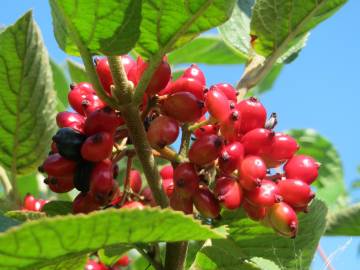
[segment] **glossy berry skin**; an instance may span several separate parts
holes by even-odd
[[[204,101],[204,90],[205,88],[203,84],[199,83],[196,79],[192,78],[181,77],[174,82],[170,84],[168,88],[169,94],[172,94],[180,92],[187,92],[191,93],[199,100]]]
[[[81,148],[81,154],[84,159],[90,161],[94,162],[98,162],[107,158],[111,155],[113,147],[114,142],[113,137],[110,133],[106,132],[100,132],[88,137],[83,144]]]
[[[91,193],[79,193],[74,200],[72,209],[74,214],[81,213],[89,213],[93,211],[97,210],[100,208],[100,204],[98,204],[95,200],[95,199]]]
[[[267,212],[265,207],[258,207],[254,206],[245,200],[244,199],[242,206],[244,210],[249,218],[255,221],[259,221],[264,220],[264,219],[266,216],[266,212]]]
[[[161,108],[164,113],[180,122],[186,123],[195,121],[200,118],[203,114],[204,105],[202,101],[196,98],[196,96],[189,92],[176,92],[178,93],[170,94],[162,103]]]
[[[250,191],[246,192],[245,197],[247,201],[251,204],[256,207],[269,207],[276,203],[277,202],[281,201],[283,199],[279,196],[280,194],[277,184],[272,181],[264,179],[261,183],[261,186],[257,187]]]
[[[291,158],[299,148],[299,146],[294,138],[289,135],[278,132],[276,132],[272,139],[272,142],[268,156],[270,160],[282,162],[287,160]]]
[[[140,172],[136,170],[132,170],[131,169],[129,178],[130,182],[129,184],[132,191],[136,193],[139,193],[141,189],[142,185],[142,181]]]
[[[127,202],[120,208],[125,209],[137,209],[141,210],[145,208],[144,204],[140,203],[142,202],[134,201],[129,201],[131,202]]]
[[[243,144],[245,152],[248,155],[256,155],[261,156],[268,153],[270,149],[272,142],[273,136],[274,138],[275,133],[267,129],[261,128],[256,128],[246,133],[241,139],[241,143]]]
[[[218,121],[222,122],[226,120],[230,114],[231,113],[231,109],[230,102],[222,91],[221,91],[216,88],[211,89],[206,95],[206,98],[205,103],[208,110],[208,111],[212,117],[216,118]]]
[[[198,191],[194,194],[193,199],[195,207],[199,212],[201,215],[207,218],[215,218],[219,217],[220,213],[220,206],[218,201],[214,195],[208,188],[207,186],[201,186]]]
[[[74,175],[76,167],[76,162],[71,160],[66,159],[59,154],[55,153],[47,157],[40,169],[49,175],[56,177],[69,176],[70,176]]]
[[[179,134],[179,126],[178,122],[174,119],[170,117],[162,115],[152,121],[148,129],[147,133],[147,137],[151,146],[154,148],[162,148],[175,142]]]
[[[72,88],[68,94],[68,100],[71,107],[78,113],[85,116],[85,112],[82,104],[84,100],[88,100],[88,99],[92,100],[94,95],[96,95],[96,93],[91,84],[85,83],[80,83],[70,87]]]
[[[196,138],[199,138],[206,135],[216,135],[218,133],[219,129],[219,127],[218,126],[214,124],[209,124],[211,125],[205,125],[199,128],[194,131],[194,134]]]
[[[50,190],[56,193],[63,193],[71,191],[74,187],[73,177],[57,177],[57,178],[49,176],[48,178],[43,181],[48,185],[48,186]]]
[[[226,174],[230,174],[231,173],[235,170],[240,167],[242,162],[244,158],[244,150],[242,144],[238,142],[234,142],[227,145],[225,145],[221,151],[219,159],[219,167],[222,172]]]
[[[172,180],[173,176],[174,170],[172,166],[171,165],[167,165],[163,167],[162,168],[159,173],[160,173],[161,178],[163,179],[167,179],[171,178]]]
[[[239,208],[241,206],[243,199],[243,191],[241,187],[238,182],[234,179],[230,177],[221,177],[216,180],[214,191],[214,192],[217,198],[221,205],[227,209],[232,210]]]
[[[193,164],[191,163],[182,163],[178,165],[174,171],[174,181],[175,189],[177,190],[181,197],[188,198],[192,196],[193,194],[197,192],[199,184],[199,178]]]
[[[85,119],[84,116],[74,112],[69,112],[65,111],[63,112],[59,112],[56,117],[56,121],[59,128],[68,127],[72,128],[80,132],[83,132]]]
[[[318,176],[318,171],[320,167],[320,164],[313,159],[312,157],[304,155],[295,155],[285,164],[284,168],[285,174],[287,178],[298,179],[302,180],[303,181],[308,184],[310,184],[315,181]]]
[[[67,127],[63,128],[60,128],[57,132],[53,137],[52,139],[56,144],[58,151],[60,155],[67,159],[78,161],[81,157],[81,147],[86,138],[87,137],[83,134],[71,128]]]
[[[115,264],[115,266],[125,267],[129,265],[130,261],[129,257],[126,255],[122,256]]]
[[[27,194],[24,198],[24,204],[23,206],[25,210],[34,211],[35,207],[35,204],[37,200],[33,195],[29,194]]]
[[[107,107],[103,109],[95,111],[88,116],[85,122],[84,130],[86,135],[93,135],[99,132],[108,132],[111,134],[115,133],[116,128],[123,124],[124,120],[114,111]]]
[[[145,198],[144,199],[142,202],[146,205],[151,205],[149,206],[153,207],[157,206],[157,204],[150,188],[150,187],[146,186],[141,192],[141,196]]]
[[[241,131],[242,133],[246,133],[256,128],[263,128],[265,124],[266,120],[266,109],[256,98],[252,97],[248,99],[246,99],[237,104],[237,106],[236,106],[240,113],[242,118],[241,127]]]
[[[295,211],[289,205],[284,202],[280,202],[275,204],[268,209],[267,216],[269,222],[274,230],[278,233],[283,236],[292,238],[296,237],[298,225],[298,220]]]
[[[176,210],[177,211],[181,211],[185,213],[186,214],[192,214],[193,212],[193,201],[192,197],[183,197],[182,192],[175,188],[173,193],[172,194],[169,199],[169,203],[172,209]]]
[[[223,143],[221,137],[220,137],[216,135],[207,135],[199,138],[194,142],[190,148],[188,155],[190,161],[198,165],[202,166],[210,163],[217,159],[220,154]]]
[[[278,181],[277,185],[278,189],[278,193],[282,196],[283,200],[292,207],[300,208],[302,207],[306,207],[311,200],[315,197],[315,193],[312,192],[310,186],[306,183],[300,180],[294,179],[286,179]]]
[[[162,187],[167,196],[169,197],[173,194],[174,190],[174,182],[172,178],[165,178],[167,179],[162,179]]]
[[[95,164],[95,165],[91,173],[90,180],[90,191],[94,196],[97,202],[101,204],[105,204],[111,200],[113,196],[113,188],[114,182],[113,178],[112,165],[111,161],[107,159]]]
[[[240,141],[242,135],[241,132],[241,122],[242,120],[239,111],[236,109],[232,109],[230,113],[226,119],[220,123],[220,132],[227,142]]]
[[[227,98],[227,99],[236,103],[237,101],[237,92],[235,88],[230,84],[226,83],[219,83],[210,87],[210,91],[215,88],[216,88],[222,92]]]
[[[260,157],[256,156],[247,156],[243,161],[238,169],[240,174],[239,181],[239,182],[243,188],[250,191],[260,185],[262,179],[265,178],[267,169],[265,164],[264,162]]]
[[[184,78],[191,78],[198,82],[199,83],[203,86],[207,85],[206,84],[206,79],[204,74],[198,66],[199,65],[193,64],[191,66],[186,69],[181,77]]]
[[[113,83],[113,79],[112,77],[110,68],[109,63],[107,57],[99,59],[96,62],[96,71],[98,75],[100,81],[104,89],[107,93],[111,95],[111,91],[110,88]]]

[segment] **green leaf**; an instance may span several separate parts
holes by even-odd
[[[105,1],[87,0],[50,0],[55,36],[60,48],[70,55],[79,55],[78,49],[73,42],[74,37],[87,47],[93,54],[117,55],[127,53],[133,48],[139,36],[139,27],[141,19],[141,0],[109,0]]]
[[[213,65],[235,64],[239,64],[243,63],[247,60],[244,56],[228,46],[223,40],[216,36],[204,36],[197,38],[192,41],[184,46],[174,51],[168,55],[169,62],[172,64],[198,63]]]
[[[37,220],[46,217],[46,214],[42,212],[34,211],[29,211],[15,210],[13,211],[9,211],[5,213],[5,216],[19,221],[22,222],[34,220]]]
[[[67,97],[69,89],[69,82],[62,67],[61,67],[55,62],[51,59],[50,58],[50,63],[51,65],[54,84],[58,99],[57,105],[57,109],[58,111],[62,111],[66,110],[68,101]]]
[[[120,244],[145,243],[190,240],[188,239],[201,240],[212,238],[224,238],[225,236],[207,226],[202,225],[191,217],[183,215],[182,213],[169,210],[161,210],[153,208],[149,208],[142,210],[130,209],[98,211],[87,215],[65,216],[46,218],[24,224],[0,235],[0,269],[37,269],[55,264],[63,260],[73,259],[98,250]]]
[[[87,77],[85,69],[83,65],[68,59],[67,62],[68,69],[70,74],[71,81],[77,83],[89,81],[88,77]]]
[[[47,203],[46,203],[43,208],[42,211],[46,213],[49,216],[65,215],[73,213],[72,212],[72,202],[68,201],[51,201]]]
[[[274,233],[272,229],[244,217],[243,213],[239,211],[233,212],[225,212],[222,221],[223,224],[228,224],[229,232],[228,239],[214,240],[200,251],[194,263],[195,269],[240,269],[235,267],[242,261],[250,261],[255,257],[261,257],[268,260],[272,260],[282,269],[308,269],[310,265],[318,243],[325,229],[327,209],[322,201],[314,200],[310,207],[310,212],[307,214],[299,214],[299,228],[297,237],[293,239],[284,238]]]
[[[32,13],[28,12],[15,23],[0,34],[0,139],[0,163],[10,172],[11,178],[19,174],[24,175],[34,171],[34,170],[47,154],[51,138],[56,128],[55,122],[56,104],[55,92],[54,92],[48,55],[44,46],[40,31],[38,27],[32,18]]]
[[[140,28],[141,33],[136,50],[141,54],[148,57],[158,53],[162,55],[184,45],[201,33],[225,22],[230,17],[235,1],[233,0],[202,0],[192,1],[180,0],[176,1],[170,0],[144,0],[142,10],[142,20]]]
[[[0,232],[3,232],[14,226],[21,224],[22,223],[18,221],[9,217],[3,216],[5,215],[0,214]]]
[[[283,64],[278,64],[274,65],[266,77],[256,86],[250,90],[247,94],[247,96],[258,96],[272,89],[273,86],[276,80],[280,74],[284,66]]]
[[[339,236],[339,235],[344,236],[360,236],[360,204],[357,204],[337,211],[333,213],[329,214],[328,219],[326,231],[326,235]]]
[[[294,130],[296,129],[286,132],[296,139],[300,146],[298,153],[309,155],[321,163],[319,171],[319,175],[316,181],[312,185],[316,187],[316,197],[326,202],[327,206],[331,208],[336,207],[340,199],[346,196],[343,168],[339,155],[332,143],[315,131],[311,129]]]
[[[46,270],[69,270],[67,269],[76,270],[84,270],[85,265],[88,259],[88,256],[84,255],[80,256],[79,256],[69,259],[60,260],[54,261],[54,264],[48,266],[40,267],[42,268],[37,268],[35,269]]]
[[[30,193],[31,194],[35,197],[39,197],[40,195],[38,181],[37,177],[37,173],[33,173],[31,174],[17,177],[16,182],[17,189],[19,197],[22,198],[26,196],[26,194]]]
[[[128,245],[115,245],[98,251],[98,254],[100,261],[108,266],[111,266],[115,264],[122,256],[125,253],[131,249],[132,249],[132,247]]]
[[[317,25],[335,13],[347,0],[306,0],[302,1],[284,0],[257,0],[253,8],[253,14],[251,22],[251,34],[256,36],[253,46],[256,52],[262,55],[267,56],[275,53],[280,54],[295,44],[300,38]]]

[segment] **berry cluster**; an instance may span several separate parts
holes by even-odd
[[[190,65],[177,80],[172,80],[170,67],[165,57],[154,73],[148,86],[139,110],[143,118],[148,140],[155,152],[173,162],[160,171],[163,188],[169,198],[171,207],[187,214],[193,213],[193,205],[201,216],[213,219],[220,218],[221,207],[231,210],[242,207],[249,217],[271,227],[280,234],[289,237],[296,237],[298,223],[296,211],[306,212],[309,204],[314,197],[310,185],[318,175],[319,164],[309,156],[295,154],[299,147],[295,139],[288,135],[273,130],[277,121],[274,113],[267,119],[266,109],[256,98],[252,97],[238,101],[237,92],[230,84],[221,83],[206,87],[206,78],[197,65]],[[142,183],[140,173],[135,170],[129,171],[121,193],[115,178],[118,173],[116,149],[119,141],[129,136],[120,113],[110,108],[99,98],[89,83],[80,83],[72,86],[68,96],[69,102],[75,112],[60,112],[57,117],[57,123],[60,129],[53,138],[52,151],[40,169],[48,175],[45,181],[54,192],[66,192],[75,187],[81,192],[74,201],[74,212],[88,212],[110,205],[121,207],[130,207],[143,208],[144,204],[157,206],[148,186],[141,190]],[[180,127],[192,132],[194,140],[185,156],[180,157],[182,162],[168,157],[164,152],[174,152],[169,146],[177,140]],[[136,62],[127,56],[122,56],[122,62],[129,80],[136,86],[149,65],[139,57]],[[97,73],[104,89],[108,95],[112,95],[113,80],[107,58],[95,59]]]
[[[129,257],[127,255],[123,255],[112,267],[108,266],[99,261],[97,258],[93,259],[88,259],[84,269],[87,270],[116,270],[127,269],[128,264],[129,266],[130,261]]]

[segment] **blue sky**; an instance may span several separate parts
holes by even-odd
[[[339,152],[343,162],[347,187],[350,187],[351,181],[357,177],[356,168],[360,161],[360,120],[360,89],[359,85],[360,75],[360,30],[360,0],[351,0],[337,14],[319,26],[311,33],[308,44],[295,61],[284,68],[273,89],[262,97],[262,101],[269,111],[276,111],[279,116],[278,131],[293,128],[313,128],[333,142]],[[33,9],[35,18],[42,31],[46,45],[51,56],[61,64],[67,57],[58,47],[53,35],[50,11],[47,0],[1,0],[0,24],[9,25],[29,9]],[[336,252],[332,260],[332,264],[335,269],[359,269],[360,261],[358,250],[360,243],[359,238],[353,238],[345,250]],[[212,67],[202,66],[207,76],[209,84],[220,82],[235,83],[241,75],[242,67],[234,65]],[[328,254],[332,253],[349,241],[350,237],[327,237],[320,242]],[[317,256],[312,269],[325,269],[321,260]],[[354,201],[358,201],[360,197],[360,192],[356,192],[351,194]]]

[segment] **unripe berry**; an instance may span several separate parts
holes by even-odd
[[[73,202],[73,206],[72,206],[74,215],[75,214],[80,213],[89,213],[93,211],[98,210],[100,207],[101,206],[97,203],[91,193],[79,193],[76,197]]]
[[[242,162],[244,158],[244,150],[242,144],[238,142],[234,142],[227,145],[225,145],[221,151],[219,159],[219,167],[222,172],[226,174],[230,174],[235,170],[240,167]]]
[[[48,178],[44,180],[44,183],[48,185],[50,190],[56,193],[63,193],[71,191],[74,187],[73,176],[57,177],[56,178],[51,176],[48,177]]]
[[[320,167],[320,164],[313,159],[312,157],[304,155],[295,155],[285,164],[284,168],[285,174],[287,178],[298,179],[299,179],[309,184],[310,184],[315,181],[318,176],[318,171]]]
[[[251,98],[244,100],[237,104],[237,106],[236,106],[240,113],[242,118],[241,127],[241,131],[242,133],[246,133],[256,128],[263,128],[265,124],[266,120],[266,109],[256,98],[252,97]]]
[[[84,124],[85,120],[84,116],[81,115],[75,112],[69,112],[65,111],[63,112],[59,112],[56,117],[56,121],[59,128],[68,127],[72,128],[80,132],[83,132],[84,128]]]
[[[129,176],[130,184],[129,182],[131,190],[136,193],[139,193],[141,189],[142,183],[141,175],[139,171],[135,170],[131,170],[130,173],[130,178]]]
[[[107,132],[100,132],[88,137],[83,144],[81,150],[81,154],[84,159],[90,161],[94,162],[98,162],[105,159],[110,157],[112,150],[114,142],[113,138],[111,134]]]
[[[195,193],[193,197],[194,205],[201,215],[207,218],[217,218],[220,214],[220,206],[218,201],[215,197],[213,193],[209,190],[207,186],[201,186],[197,192]]]
[[[174,119],[167,116],[161,115],[151,122],[151,123],[147,132],[147,137],[151,146],[154,148],[162,148],[175,142],[179,134],[179,126],[178,122]]]
[[[214,191],[214,192],[218,200],[222,206],[230,210],[236,209],[239,208],[243,200],[243,192],[241,187],[236,180],[230,177],[221,177],[216,180]]]
[[[254,206],[246,201],[247,200],[244,200],[242,205],[246,213],[249,218],[255,221],[260,221],[264,219],[266,215],[266,211],[267,212],[265,207],[258,207]]]
[[[231,106],[230,102],[222,91],[221,91],[216,88],[214,88],[211,90],[206,94],[206,98],[205,103],[210,115],[217,119],[217,120],[221,122],[226,120],[227,119],[231,112]]]
[[[239,178],[239,182],[244,189],[248,190],[252,190],[261,184],[261,179],[265,178],[267,169],[265,164],[264,162],[260,157],[256,156],[247,156],[243,161],[238,169],[240,174]]]
[[[272,142],[272,139],[275,133],[267,129],[261,128],[256,128],[246,133],[241,139],[241,143],[243,144],[245,152],[248,155],[256,155],[260,156],[266,154],[270,151],[270,147]]]
[[[200,83],[196,80],[193,78],[188,78],[180,77],[180,78],[170,84],[168,88],[169,94],[172,94],[180,92],[188,92],[192,94],[199,100],[204,101],[204,89],[205,89],[204,85]]]
[[[200,166],[205,165],[212,162],[217,159],[220,154],[223,143],[221,137],[220,137],[216,135],[207,135],[199,138],[194,142],[190,148],[188,156],[190,161]]]
[[[176,187],[173,192],[169,199],[169,203],[171,207],[171,208],[177,211],[181,211],[185,213],[186,214],[192,214],[193,212],[193,200],[191,196],[189,197],[183,197],[182,195],[182,191],[179,192]]]
[[[286,179],[278,181],[277,185],[279,194],[281,195],[284,201],[288,204],[293,207],[299,208],[307,206],[310,201],[315,197],[315,193],[312,192],[310,186],[300,180],[294,179]]]
[[[290,237],[292,238],[296,237],[298,225],[298,221],[297,216],[294,210],[287,204],[283,202],[282,202],[274,204],[274,205],[268,209],[267,216],[270,223],[273,229],[278,233],[286,237]]]
[[[276,202],[280,202],[282,199],[279,195],[281,194],[280,193],[276,184],[272,181],[264,179],[261,183],[261,186],[257,187],[250,191],[246,192],[245,197],[246,200],[254,206],[259,207],[269,207],[276,203]]]
[[[124,120],[113,110],[107,107],[103,109],[95,111],[88,116],[85,122],[85,126],[84,128],[85,134],[90,135],[97,134],[95,133],[102,132],[108,132],[111,134],[115,133],[116,128],[123,124]]]
[[[191,197],[193,194],[197,192],[199,184],[199,178],[193,164],[191,163],[182,163],[178,165],[174,171],[174,180],[175,188],[178,192],[180,196],[187,198]]]
[[[54,177],[73,176],[75,172],[76,166],[76,162],[71,160],[66,159],[59,154],[55,153],[47,157],[43,164],[39,169],[44,172]]]
[[[235,88],[230,84],[226,83],[219,83],[210,87],[210,91],[215,88],[216,88],[222,92],[227,98],[227,99],[236,103],[237,101],[237,92]]]
[[[173,178],[173,174],[174,170],[172,166],[171,165],[167,165],[163,167],[162,168],[160,171],[160,175],[162,179],[166,179]]]
[[[191,78],[195,80],[203,86],[206,86],[206,79],[204,74],[198,66],[199,65],[193,64],[191,66],[186,69],[181,77],[184,78]]]

